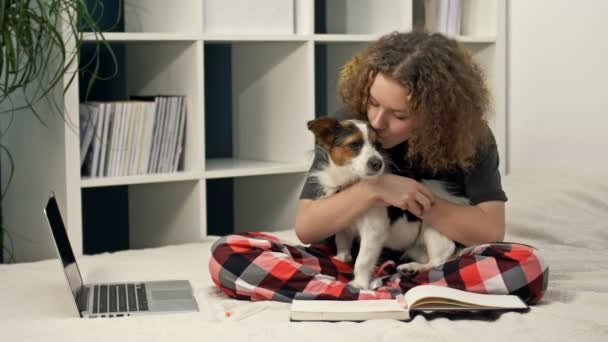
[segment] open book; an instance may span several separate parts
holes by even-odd
[[[406,321],[412,320],[412,311],[452,311],[463,310],[467,311],[486,310],[527,310],[528,306],[518,297],[514,295],[496,295],[478,294],[440,286],[430,285],[420,285],[393,299],[348,301],[328,300],[293,300],[290,312],[290,320],[295,321],[362,321],[374,319],[394,319]]]

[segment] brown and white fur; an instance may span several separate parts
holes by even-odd
[[[354,278],[350,284],[361,289],[369,289],[373,270],[381,253],[383,247],[404,251],[404,255],[415,261],[399,265],[398,271],[412,273],[425,270],[442,263],[455,252],[455,243],[432,227],[419,221],[410,222],[405,214],[391,223],[387,207],[372,207],[349,227],[336,234],[337,259],[347,262],[353,261],[350,252],[353,238],[360,237],[360,249],[354,265]],[[338,121],[328,116],[308,122],[308,128],[315,134],[317,146],[326,154],[322,164],[317,166],[312,175],[323,190],[323,196],[329,196],[362,179],[376,177],[387,171],[386,162],[376,146],[377,142],[376,134],[367,123],[355,120]],[[435,195],[456,203],[469,203],[467,199],[451,195],[439,181],[423,180],[422,182],[432,190]]]

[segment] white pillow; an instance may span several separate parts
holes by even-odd
[[[546,172],[530,171],[525,172],[521,171],[503,177],[503,187],[509,199],[506,206],[506,216],[507,226],[506,241],[522,242],[534,245],[556,245],[573,246],[603,250],[608,244],[608,180],[601,175],[580,174],[561,172],[554,169]]]

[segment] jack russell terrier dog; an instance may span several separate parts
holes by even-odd
[[[400,265],[396,268],[402,273],[413,273],[426,270],[444,262],[455,252],[455,243],[432,227],[419,220],[410,221],[403,210],[393,207],[372,207],[349,227],[335,234],[337,253],[336,258],[346,262],[352,262],[351,249],[353,239],[360,237],[360,249],[354,265],[354,278],[350,284],[360,289],[369,289],[373,271],[384,246],[399,251],[404,251],[404,256],[414,261]],[[366,122],[355,120],[340,121],[329,117],[323,117],[308,122],[308,129],[314,133],[318,152],[326,154],[323,159],[324,163],[311,174],[323,191],[323,197],[329,196],[363,179],[376,177],[388,171],[387,163],[379,150],[376,132]],[[423,184],[433,191],[434,195],[455,203],[468,204],[468,199],[450,194],[442,182],[434,180],[422,180]],[[396,216],[395,209],[400,213]]]

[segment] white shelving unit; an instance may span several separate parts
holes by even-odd
[[[125,0],[125,32],[109,32],[104,35],[107,40],[125,46],[125,81],[128,94],[183,94],[187,96],[188,116],[183,170],[173,174],[157,174],[121,177],[91,178],[80,177],[78,123],[79,85],[76,81],[66,93],[56,92],[67,118],[65,122],[53,117],[48,128],[37,129],[33,136],[29,127],[38,125],[34,119],[12,128],[9,144],[17,156],[18,172],[5,202],[5,222],[8,227],[19,227],[19,236],[14,237],[17,260],[35,260],[55,255],[41,210],[50,189],[54,190],[65,218],[69,236],[77,254],[83,253],[82,189],[128,186],[129,241],[131,249],[197,241],[207,235],[207,203],[215,199],[207,197],[207,182],[231,178],[235,231],[284,229],[292,226],[300,191],[313,156],[314,140],[306,128],[306,122],[321,114],[334,112],[337,108],[335,85],[339,67],[356,52],[385,33],[395,30],[406,31],[413,29],[413,0],[332,0],[317,3],[325,6],[325,33],[315,32],[315,12],[313,0],[293,0],[293,34],[248,34],[245,27],[242,33],[212,34],[204,32],[205,0]],[[505,60],[506,4],[498,0],[463,0],[463,33],[456,38],[468,46],[486,70],[494,96],[495,115],[492,125],[499,144],[501,156],[505,156]],[[218,99],[205,97],[205,89],[215,84],[205,84],[205,56],[206,47],[220,44],[230,46],[230,94],[232,155],[224,158],[208,158],[205,146],[209,141],[205,134],[211,117],[230,114],[222,112],[205,112],[206,105]],[[323,51],[325,76],[323,87],[315,87],[315,51]],[[33,148],[21,144],[22,133],[31,136]],[[315,97],[326,97],[325,106],[315,109]],[[92,34],[85,34],[85,39],[94,41]]]

